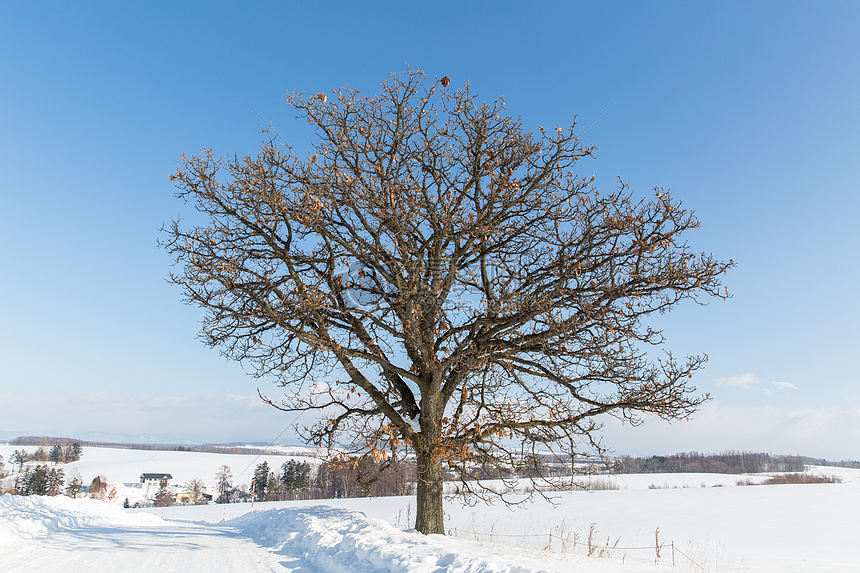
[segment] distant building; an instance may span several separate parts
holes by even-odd
[[[201,492],[199,496],[194,494],[194,492],[185,491],[183,492],[178,492],[176,496],[177,502],[181,504],[209,504],[212,500],[213,496],[209,494]]]
[[[171,474],[167,473],[143,473],[140,477],[140,482],[145,491],[144,496],[148,499],[154,498],[159,488],[163,485],[166,487],[170,485],[170,480],[173,479]]]

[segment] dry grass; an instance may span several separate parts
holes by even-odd
[[[831,483],[842,483],[842,478],[838,476],[832,475],[797,473],[786,473],[774,475],[762,482],[763,485],[793,484],[808,484]]]
[[[595,477],[588,481],[585,481],[578,485],[590,491],[603,490],[620,490],[620,486],[611,479],[604,477]]]
[[[835,475],[812,474],[804,473],[784,473],[772,475],[759,482],[753,481],[750,477],[737,481],[738,486],[760,485],[806,484],[837,483],[842,483],[842,478]]]

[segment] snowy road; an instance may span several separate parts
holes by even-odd
[[[280,564],[289,561],[272,553],[235,529],[216,525],[165,521],[151,515],[130,515],[119,507],[88,499],[17,497],[0,495],[0,572],[134,572],[138,571],[179,572],[280,572],[293,570]]]
[[[55,571],[86,572],[156,571],[161,573],[198,571],[215,573],[292,571],[294,567],[284,567],[280,562],[287,563],[289,559],[273,554],[232,529],[181,523],[170,523],[163,526],[138,526],[87,528],[54,532],[50,537],[39,543],[29,543],[6,546],[0,554],[0,571],[9,572]]]

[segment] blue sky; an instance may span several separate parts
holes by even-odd
[[[692,246],[739,263],[726,280],[734,298],[703,307],[687,306],[661,318],[673,352],[710,354],[709,366],[694,381],[713,398],[691,422],[667,424],[650,421],[635,431],[608,423],[606,443],[622,454],[741,449],[860,459],[860,379],[857,372],[858,278],[860,147],[860,3],[541,2],[331,3],[6,3],[0,4],[0,295],[0,438],[25,433],[132,436],[201,441],[270,441],[292,420],[258,402],[256,386],[273,391],[195,340],[202,312],[181,304],[179,291],[164,282],[171,261],[156,245],[160,227],[184,211],[168,179],[180,155],[212,146],[217,154],[252,153],[260,146],[262,124],[243,99],[300,150],[313,141],[284,104],[285,91],[326,92],[346,84],[373,93],[383,79],[410,66],[472,86],[487,101],[504,95],[509,111],[528,126],[569,124],[575,115],[584,127],[615,99],[614,105],[584,133],[584,142],[598,145],[597,159],[582,165],[603,189],[614,188],[617,175],[641,193],[662,185],[697,213],[703,227],[688,236]]]

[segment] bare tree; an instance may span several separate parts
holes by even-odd
[[[106,488],[107,484],[107,479],[103,476],[96,476],[91,482],[89,489],[89,497],[96,499],[103,500],[107,492]]]
[[[225,464],[218,469],[215,475],[217,496],[216,502],[221,504],[230,502],[230,493],[232,489],[232,472],[230,467]]]
[[[203,495],[206,489],[204,482],[198,478],[194,478],[187,483],[186,486],[187,491],[192,494],[193,504],[205,504],[206,501]]]
[[[668,310],[684,299],[726,295],[719,278],[734,264],[692,252],[681,236],[700,223],[660,188],[650,200],[639,198],[625,185],[605,194],[575,173],[576,162],[592,155],[593,148],[581,145],[572,125],[529,132],[506,112],[503,100],[481,104],[468,87],[449,90],[447,77],[431,82],[419,71],[410,71],[383,83],[380,96],[369,97],[349,88],[317,95],[288,94],[288,103],[315,128],[319,141],[308,157],[302,157],[271,131],[257,157],[218,158],[208,149],[201,156],[184,157],[173,179],[181,199],[192,202],[204,221],[187,227],[175,220],[160,242],[180,266],[169,278],[183,289],[187,302],[206,309],[201,338],[227,356],[254,366],[257,377],[274,377],[287,393],[282,401],[263,398],[284,411],[317,411],[317,422],[303,430],[310,441],[386,461],[413,451],[417,461],[417,530],[443,534],[442,485],[447,470],[463,480],[462,491],[481,494],[474,468],[498,467],[500,476],[529,463],[540,474],[540,451],[601,451],[596,417],[609,414],[637,424],[643,412],[669,419],[690,416],[705,399],[689,382],[707,357],[651,356],[652,348],[664,344],[663,333],[642,319]]]

